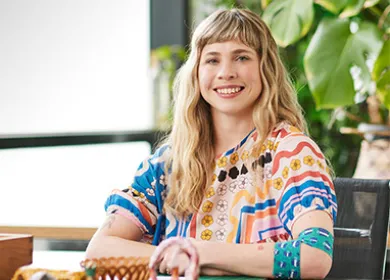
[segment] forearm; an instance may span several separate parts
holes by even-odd
[[[200,269],[200,275],[215,276],[235,276],[239,275],[239,274],[223,270],[215,268],[209,267],[205,267],[205,266]]]
[[[205,268],[209,267],[243,275],[247,275],[259,277],[273,278],[274,256],[275,243],[251,244],[231,244],[212,242],[201,242],[197,245],[200,256],[200,265]],[[310,278],[321,279],[325,277],[328,272],[332,262],[331,258],[323,252],[315,248],[302,244],[300,252],[301,252],[301,278]]]
[[[246,275],[262,277],[272,277],[273,267],[273,252],[274,244],[270,243],[262,244],[236,244],[213,242],[199,242],[197,247],[200,255],[200,263],[201,267],[209,267],[217,269],[224,270],[242,275]]]
[[[102,235],[98,236],[94,236],[88,246],[86,253],[86,258],[116,257],[121,257],[119,256],[128,257],[134,256],[137,257],[150,257],[154,252],[156,247],[151,245],[135,241],[127,240],[119,237],[113,236],[107,236]]]

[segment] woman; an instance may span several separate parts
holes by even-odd
[[[329,271],[332,263],[333,229],[337,208],[334,189],[325,158],[316,144],[306,134],[306,125],[294,91],[279,57],[276,44],[264,22],[254,13],[247,10],[233,9],[216,11],[201,23],[194,31],[189,58],[177,75],[175,85],[175,112],[172,131],[164,144],[152,155],[141,164],[130,187],[121,191],[115,189],[106,202],[107,219],[92,239],[87,251],[87,257],[120,256],[151,256],[161,241],[174,236],[189,237],[199,253],[202,274],[239,274],[265,277],[324,278]],[[173,254],[168,250],[160,266],[161,273],[171,270],[169,264]],[[188,258],[181,254],[179,267],[181,274],[188,264]]]

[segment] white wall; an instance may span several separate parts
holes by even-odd
[[[152,108],[149,71],[149,0],[0,0],[0,135],[39,133],[55,133],[150,129],[152,120]],[[103,205],[111,188],[125,188],[129,184],[140,161],[151,152],[147,143],[124,143],[97,145],[0,150],[0,225],[37,226],[98,226],[104,217]]]
[[[66,132],[141,129],[152,125],[150,84],[148,74],[150,48],[149,35],[149,1],[141,0],[0,0],[0,134],[54,132]]]

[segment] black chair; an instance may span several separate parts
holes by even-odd
[[[384,279],[384,274],[387,248],[387,239],[389,224],[389,180],[376,180],[344,178],[336,178],[334,182],[338,205],[338,213],[334,231],[335,235],[333,266],[327,278],[348,279]]]

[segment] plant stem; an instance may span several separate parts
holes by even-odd
[[[351,120],[353,120],[359,122],[364,122],[363,118],[360,118],[360,117],[349,112],[345,110],[343,110],[343,111],[347,117]]]
[[[370,118],[370,122],[373,124],[383,124],[383,120],[380,114],[380,103],[377,97],[375,95],[373,96],[369,96],[367,99],[368,109],[368,113]]]
[[[379,29],[382,29],[387,17],[390,12],[390,5],[388,5],[385,9],[383,13],[382,14],[379,19],[378,24]]]
[[[368,10],[378,17],[379,18],[380,18],[382,13],[381,14],[381,10],[374,6],[370,7],[369,6]]]

